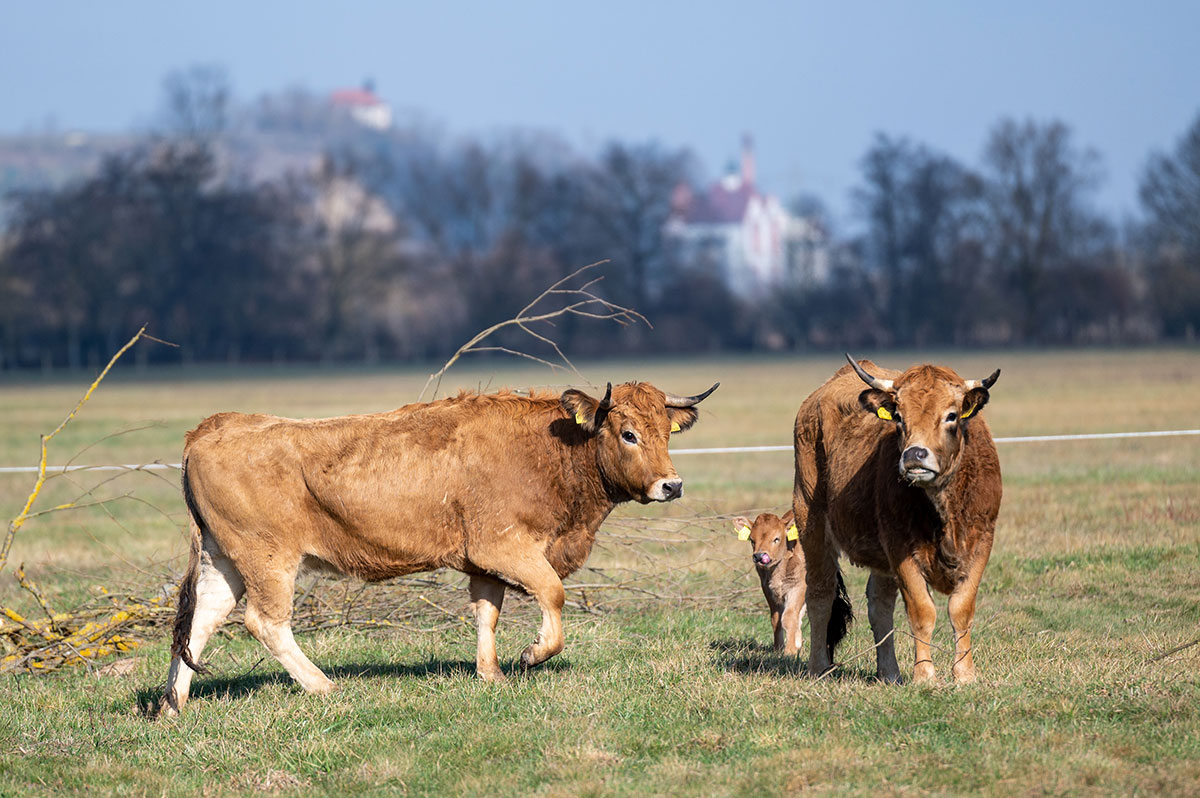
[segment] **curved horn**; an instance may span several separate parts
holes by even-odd
[[[846,358],[849,363],[863,382],[878,390],[889,391],[893,389],[893,380],[886,380],[875,377],[866,372],[849,353],[845,353]]]
[[[604,397],[600,401],[596,409],[592,422],[592,429],[599,429],[604,422],[612,406],[611,401],[612,385],[609,381]]]
[[[965,380],[967,390],[972,390],[981,387],[988,389],[996,382],[1000,374],[1000,369],[996,369],[990,376],[982,380]]]
[[[720,383],[718,382],[707,390],[700,394],[688,397],[682,397],[667,393],[665,393],[665,403],[667,407],[678,408],[685,408],[694,406],[707,397],[719,387]]]

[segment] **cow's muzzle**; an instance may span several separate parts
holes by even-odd
[[[937,478],[939,472],[937,460],[926,448],[919,446],[910,446],[903,451],[900,459],[899,468],[901,477],[913,484],[927,484]]]
[[[683,484],[682,480],[678,478],[672,479],[662,479],[655,482],[648,493],[648,498],[653,501],[659,501],[663,502],[675,500],[683,495]]]
[[[753,557],[754,563],[760,568],[768,566],[771,562],[771,556],[766,552],[761,551],[753,553]]]

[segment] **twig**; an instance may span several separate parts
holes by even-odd
[[[1155,656],[1147,660],[1147,664],[1158,662],[1174,654],[1196,645],[1200,643],[1200,638],[1197,638],[1196,640],[1183,644],[1161,654]]]
[[[16,533],[30,516],[30,512],[46,481],[47,459],[47,448],[50,441],[69,423],[88,400],[119,358],[145,335],[146,326],[144,326],[123,346],[116,352],[82,397],[74,408],[52,432],[41,436],[41,454],[38,475],[33,491],[29,495],[21,512],[10,523],[3,545],[0,549],[0,571],[7,564],[9,553]]]
[[[529,325],[542,322],[553,324],[554,320],[569,316],[614,321],[625,326],[639,321],[651,326],[648,320],[635,310],[627,308],[600,297],[589,290],[603,278],[596,277],[575,288],[563,287],[582,274],[609,261],[602,260],[580,268],[554,283],[518,312],[516,316],[493,325],[479,332],[456,351],[438,371],[430,375],[417,399],[422,402],[432,382],[435,396],[440,388],[442,377],[462,356],[470,352],[499,351],[531,359],[555,369],[569,370],[582,379],[582,375],[553,339],[532,329]],[[499,331],[509,327],[516,327],[534,339],[551,347],[562,365],[525,353],[499,346],[480,346],[482,342]],[[534,313],[534,308],[544,301],[551,298],[565,297],[567,302],[557,309]]]

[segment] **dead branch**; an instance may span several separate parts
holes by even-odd
[[[586,272],[609,262],[604,260],[580,268],[554,283],[518,312],[516,316],[493,325],[479,332],[456,351],[438,371],[430,375],[417,400],[423,401],[431,383],[434,383],[434,397],[439,392],[442,377],[464,354],[497,351],[533,360],[551,368],[571,372],[582,379],[582,375],[553,339],[531,328],[534,323],[552,323],[556,320],[570,316],[615,322],[624,325],[642,322],[651,327],[648,320],[640,313],[607,300],[593,293],[592,289],[602,278],[597,276],[577,287],[569,287],[570,283]],[[484,341],[501,330],[513,326],[553,350],[559,363],[501,346],[482,346]],[[535,310],[551,299],[561,301],[561,305],[552,309]]]

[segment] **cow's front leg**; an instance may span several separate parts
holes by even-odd
[[[536,638],[522,653],[520,660],[523,667],[528,668],[541,663],[560,652],[566,644],[562,629],[561,612],[565,602],[565,591],[560,578],[546,560],[542,559],[531,567],[520,583],[538,602],[542,611],[542,623]]]
[[[894,613],[898,587],[896,580],[890,576],[873,571],[868,579],[866,590],[868,605],[868,615],[876,648],[877,662],[877,678],[881,681],[892,683],[899,683],[901,679],[899,668],[895,653],[894,632]]]
[[[476,618],[477,626],[477,676],[486,681],[503,681],[505,677],[498,663],[495,641],[495,631],[504,598],[505,587],[503,583],[492,577],[485,575],[471,575],[469,585],[471,606]]]
[[[805,587],[803,583],[792,588],[786,595],[781,621],[781,625],[786,634],[782,646],[776,641],[777,648],[787,655],[795,655],[799,653],[799,648],[802,644],[802,629],[801,622],[806,612],[805,603]]]
[[[897,572],[900,589],[905,605],[914,642],[915,655],[914,662],[913,683],[931,682],[935,676],[935,669],[933,664],[931,644],[936,618],[936,608],[920,569],[912,558],[907,558],[898,565]]]
[[[542,611],[542,625],[533,643],[524,650],[521,656],[521,666],[528,668],[543,662],[561,651],[564,646],[561,617],[562,608],[565,602],[565,593],[561,580],[540,550],[511,544],[528,537],[514,534],[486,547],[476,547],[471,553],[471,561],[477,567],[523,590],[536,599]]]
[[[961,684],[975,681],[976,673],[971,651],[971,632],[976,606],[977,593],[989,552],[984,550],[969,566],[967,576],[951,593],[949,601],[949,615],[954,632],[955,650],[952,672],[956,682]]]

